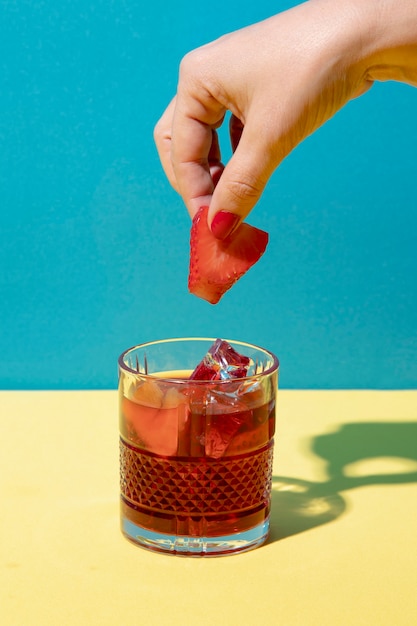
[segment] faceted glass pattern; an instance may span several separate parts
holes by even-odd
[[[122,495],[133,504],[148,508],[156,512],[172,512],[180,514],[201,514],[237,512],[254,508],[269,501],[271,489],[273,450],[272,445],[262,450],[243,457],[222,460],[158,458],[135,449],[121,440],[120,445],[120,486]]]

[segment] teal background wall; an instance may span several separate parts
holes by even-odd
[[[119,0],[63,1],[11,0],[0,2],[0,385],[2,389],[115,388],[117,376],[116,361],[121,350],[145,340],[184,335],[221,336],[255,342],[276,351],[281,361],[281,386],[287,388],[416,388],[417,378],[417,214],[416,189],[417,89],[393,83],[376,85],[369,93],[348,105],[320,130],[296,149],[276,172],[249,222],[270,232],[270,245],[262,260],[214,307],[187,293],[189,218],[180,200],[165,179],[151,138],[154,124],[175,91],[179,60],[188,50],[297,3],[265,0],[255,3],[213,1],[209,3]]]

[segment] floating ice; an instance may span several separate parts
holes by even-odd
[[[249,357],[240,354],[227,342],[218,338],[210,348],[205,356],[192,373],[190,377],[191,380],[227,380],[231,378],[243,378],[246,376],[250,363]]]

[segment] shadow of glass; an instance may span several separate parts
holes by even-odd
[[[335,520],[343,514],[346,509],[346,503],[340,492],[359,487],[381,484],[401,484],[417,482],[417,422],[373,422],[371,423],[350,423],[341,426],[337,431],[312,438],[310,445],[311,449],[326,465],[327,480],[320,482],[314,482],[286,477],[274,476],[272,484],[272,502],[270,542],[303,532]],[[382,473],[366,473],[367,463],[382,459]],[[396,471],[388,471],[391,459],[397,462]]]
[[[314,494],[315,488],[319,487],[322,483],[312,483],[307,481],[291,478],[274,476],[272,483],[272,499],[269,542],[276,541],[311,529],[330,522],[338,518],[346,509],[345,499],[337,493],[320,493]]]

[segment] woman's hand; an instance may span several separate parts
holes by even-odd
[[[294,147],[331,117],[350,100],[365,92],[375,80],[400,80],[417,85],[417,3],[413,0],[311,0],[266,20],[225,36],[186,55],[181,62],[177,94],[157,124],[155,130],[155,140],[163,167],[172,186],[181,194],[191,216],[203,205],[210,205],[208,222],[215,236],[223,239],[247,216],[260,197],[272,173]],[[231,111],[230,132],[233,154],[226,166],[222,164],[217,130],[223,122],[227,111]]]

